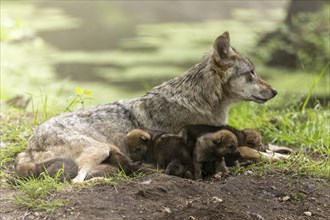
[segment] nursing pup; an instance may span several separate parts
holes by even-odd
[[[59,179],[63,181],[63,180],[67,180],[68,181],[72,179],[77,176],[78,170],[78,166],[73,160],[66,158],[53,158],[55,159],[48,160],[42,163],[28,162],[20,164],[16,166],[16,174],[20,177],[26,178],[31,177],[38,177],[43,173],[47,173],[49,176],[54,177],[58,175]],[[60,169],[62,169],[62,173],[58,173]]]
[[[211,133],[207,133],[197,138],[196,144],[193,151],[194,175],[195,179],[203,179],[203,173],[207,175],[209,171],[208,168],[212,163],[215,168],[216,167],[217,171],[227,172],[226,164],[225,166],[224,161],[224,156],[231,154],[235,155],[239,153],[237,146],[237,139],[235,135],[231,132],[227,130],[222,130],[215,132]]]
[[[134,129],[127,133],[127,134],[124,139],[124,141],[126,153],[133,161],[142,161],[146,159],[146,154],[150,154],[150,153],[157,142],[165,133],[161,131],[150,130],[150,131],[139,129]]]
[[[125,138],[126,150],[127,154],[135,161],[141,161],[153,164],[165,170],[165,174],[172,175],[193,179],[193,170],[192,159],[186,150],[186,146],[181,137],[177,135],[172,134],[168,134],[161,132],[148,130],[134,129],[127,134]]]
[[[204,134],[221,130],[228,130],[233,133],[234,133],[237,138],[238,142],[238,146],[248,146],[254,149],[259,150],[259,147],[260,149],[262,143],[262,139],[261,135],[258,131],[251,129],[247,129],[239,130],[233,127],[227,125],[217,126],[206,125],[200,124],[196,124],[198,125],[189,125],[185,126],[181,129],[180,134],[185,142],[189,145],[194,145],[198,137],[202,136]]]
[[[185,142],[188,146],[194,146],[198,138],[199,137],[207,133],[215,132],[221,130],[227,130],[233,133],[236,137],[238,142],[238,146],[247,146],[254,149],[259,150],[262,144],[262,139],[261,135],[258,131],[251,129],[247,129],[239,130],[233,127],[226,125],[218,126],[214,126],[201,124],[197,124],[195,125],[189,125],[185,126],[181,129],[180,134]]]
[[[90,179],[94,177],[107,177],[118,173],[118,171],[123,171],[126,175],[130,175],[136,172],[140,172],[147,173],[153,172],[149,168],[145,167],[140,163],[133,163],[133,162],[129,157],[125,155],[117,148],[113,147],[111,152],[110,150],[109,155],[101,164],[93,167],[88,174],[86,178],[86,179]]]

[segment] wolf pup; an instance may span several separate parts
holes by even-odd
[[[126,154],[134,161],[142,161],[145,159],[148,149],[151,150],[151,147],[155,145],[156,140],[157,140],[166,133],[159,131],[150,131],[139,129],[134,129],[127,133],[127,134],[124,139]]]
[[[34,177],[39,177],[42,172],[47,173],[49,176],[54,177],[57,175],[60,169],[63,169],[63,173],[59,175],[60,180],[66,180],[68,181],[72,179],[77,175],[78,171],[78,167],[76,163],[72,160],[67,158],[53,158],[55,159],[48,160],[42,163],[38,163],[30,162],[23,163],[16,166],[16,172],[19,177],[21,177],[25,178],[33,176]]]
[[[212,133],[208,133],[203,135],[197,139],[196,145],[194,149],[193,157],[194,169],[194,175],[195,179],[203,179],[203,171],[205,171],[203,166],[210,163],[214,163],[214,166],[218,165],[218,170],[216,171],[229,172],[224,164],[224,156],[228,154],[238,154],[237,139],[235,135],[231,132],[227,130],[222,130]]]
[[[245,150],[246,154],[243,155],[246,156],[249,152],[255,152],[254,150],[258,151],[261,150],[262,144],[262,138],[261,134],[257,131],[252,129],[245,129],[241,130],[234,130],[236,136],[238,140],[238,148],[240,152],[241,148],[240,147],[244,146],[249,147]],[[229,154],[224,157],[226,165],[230,167],[239,165],[238,160],[238,159],[243,158],[241,153],[238,158],[237,155],[233,154]]]
[[[202,124],[196,124],[194,125],[188,125],[183,127],[180,132],[179,135],[181,135],[186,144],[190,145],[194,145],[198,137],[199,137],[207,133],[214,132],[221,130],[228,130],[235,134],[237,138],[238,142],[238,146],[247,146],[257,150],[261,147],[262,143],[262,139],[261,135],[258,131],[251,129],[247,128],[247,129],[240,130],[228,125],[215,126]]]
[[[199,125],[188,125],[183,127],[180,134],[187,145],[191,152],[195,145],[198,138],[199,137],[207,133],[214,132],[221,130],[228,130],[233,133],[236,137],[238,142],[238,147],[245,146],[254,149],[259,150],[262,144],[262,139],[261,135],[258,131],[251,129],[247,129],[239,130],[233,127],[226,125],[221,126]],[[237,160],[242,156],[239,154],[226,154],[225,159],[227,166],[232,166],[237,165]],[[246,149],[244,155],[249,154]],[[254,155],[254,150],[253,153]]]
[[[102,105],[56,116],[45,122],[35,129],[34,133],[29,139],[26,151],[19,154],[16,161],[19,164],[30,161],[30,157],[38,163],[57,156],[67,155],[77,163],[79,168],[78,176],[72,181],[77,182],[83,181],[91,169],[109,157],[110,145],[118,146],[123,153],[125,153],[124,142],[123,140],[128,131],[137,128],[143,128],[164,131],[168,133],[178,133],[183,126],[190,124],[206,124],[219,126],[227,123],[227,115],[231,104],[242,101],[253,101],[259,103],[263,103],[273,98],[277,93],[270,85],[258,76],[252,63],[230,45],[230,37],[228,31],[223,34],[216,38],[210,51],[205,55],[200,63],[195,65],[185,73],[154,88],[143,96],[128,100],[122,100],[109,104]]]
[[[107,158],[100,164],[92,168],[90,172],[88,174],[86,178],[86,179],[90,179],[94,177],[107,177],[112,175],[118,173],[118,169],[119,170],[123,171],[126,175],[130,175],[134,173],[135,172],[142,172],[149,173],[151,169],[147,169],[142,166],[142,164],[138,163],[133,163],[131,159],[127,156],[122,153],[121,152],[118,148],[113,147],[109,154],[108,158]]]
[[[172,134],[168,134],[156,131],[144,130],[139,129],[135,129],[130,131],[125,138],[126,148],[128,154],[133,160],[142,161],[153,164],[165,170],[165,174],[183,177],[193,179],[193,168],[192,159],[188,153],[185,145],[181,137],[177,135]]]

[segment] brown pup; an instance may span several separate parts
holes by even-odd
[[[184,142],[190,145],[194,146],[198,138],[199,137],[207,133],[214,132],[225,129],[230,131],[235,134],[236,138],[237,136],[238,146],[247,146],[257,150],[260,148],[262,140],[260,133],[252,129],[249,129],[239,130],[233,127],[227,125],[219,126],[215,126],[199,124],[197,125],[190,125],[184,126],[181,130],[180,134],[183,138]]]
[[[58,157],[41,163],[29,162],[23,163],[16,166],[16,172],[19,177],[21,177],[25,178],[33,176],[34,177],[39,177],[41,173],[46,172],[44,173],[48,173],[49,176],[54,177],[57,175],[60,169],[63,169],[63,172],[59,177],[61,181],[67,180],[67,181],[72,179],[77,176],[78,172],[78,167],[76,163],[71,159],[67,158],[62,158]]]
[[[134,161],[143,161],[149,148],[150,148],[155,145],[155,143],[161,136],[165,134],[164,132],[158,131],[148,131],[140,129],[133,129],[128,133],[124,139],[124,142],[127,155]]]
[[[205,165],[209,166],[210,163],[217,167],[217,171],[227,172],[227,168],[224,164],[224,157],[228,154],[239,154],[237,146],[237,139],[235,135],[228,130],[222,130],[212,133],[207,133],[199,137],[196,142],[196,145],[193,152],[194,174],[195,179],[202,179],[203,175],[203,172],[208,172],[208,170],[204,170]]]
[[[253,154],[261,149],[262,145],[262,138],[261,134],[257,131],[252,129],[245,129],[241,130],[237,130],[236,135],[238,139],[238,147],[240,147],[244,146],[249,147],[245,151],[248,156],[249,148],[251,148],[253,148],[250,150],[251,154]],[[232,166],[236,166],[239,164],[238,161],[240,158],[246,156],[246,154],[242,155],[241,153],[239,157],[235,155],[230,154],[225,156],[225,161],[227,166],[231,167]],[[252,152],[252,149],[256,150]]]
[[[214,132],[221,130],[228,130],[233,133],[236,137],[238,142],[238,147],[243,146],[247,146],[256,150],[260,149],[262,142],[262,138],[260,133],[252,129],[239,130],[230,126],[226,125],[221,126],[199,125],[189,125],[182,128],[180,134],[190,150],[192,152],[196,143],[197,139],[201,136],[207,133]],[[225,156],[226,166],[233,166],[238,164],[237,160],[241,157],[240,154],[228,154]]]
[[[134,129],[128,133],[125,139],[125,145],[127,153],[134,161],[142,161],[153,164],[165,170],[165,174],[183,177],[193,179],[193,166],[191,157],[187,151],[186,146],[181,136],[176,135],[172,134],[166,134],[162,132],[148,130]]]

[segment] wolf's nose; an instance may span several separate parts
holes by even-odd
[[[275,89],[271,89],[272,92],[274,97],[277,95],[277,91]]]

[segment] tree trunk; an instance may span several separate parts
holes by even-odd
[[[279,40],[284,43],[288,45],[292,45],[296,44],[288,35],[292,33],[300,32],[296,29],[302,28],[298,24],[293,25],[293,18],[298,14],[303,12],[305,13],[316,12],[322,9],[323,5],[327,0],[291,0],[287,11],[287,15],[280,28],[272,32],[268,33],[263,37],[259,41],[258,45],[262,47],[271,41],[275,40]],[[296,68],[298,64],[299,59],[297,55],[294,51],[289,51],[284,48],[279,48],[271,52],[271,57],[266,63],[267,65],[274,66],[278,66],[292,68]],[[300,25],[304,25],[302,20]],[[285,30],[283,33],[283,29]]]

